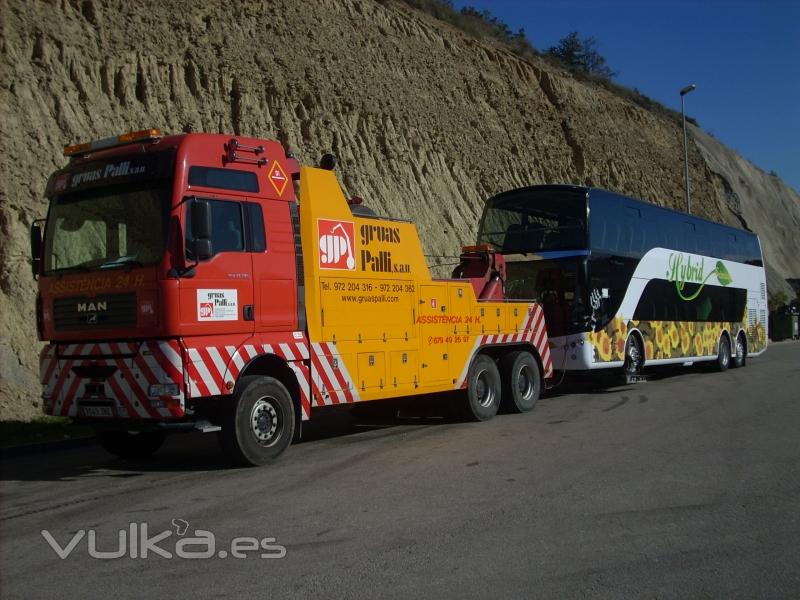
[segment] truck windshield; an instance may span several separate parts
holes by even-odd
[[[541,188],[534,187],[517,189],[497,195],[487,201],[478,234],[477,244],[489,244],[504,253],[533,253],[556,250],[575,250],[587,247],[586,222],[586,191],[574,188],[555,188],[550,186]]]
[[[107,187],[61,195],[52,200],[45,233],[44,272],[48,274],[72,270],[85,271],[154,264],[160,261],[164,253],[166,228],[170,191],[166,185],[158,187],[140,185]]]

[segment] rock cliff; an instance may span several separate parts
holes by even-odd
[[[333,0],[254,2],[123,2],[108,0],[2,0],[0,67],[0,320],[0,414],[5,418],[37,415],[35,291],[28,264],[28,229],[33,219],[45,216],[44,187],[48,174],[65,163],[61,146],[151,126],[173,133],[190,123],[195,129],[277,138],[292,149],[302,162],[315,163],[323,152],[331,150],[341,158],[338,173],[348,192],[362,197],[381,212],[416,220],[434,267],[472,238],[484,198],[501,190],[527,184],[560,182],[600,186],[674,207],[682,206],[682,134],[677,123],[653,114],[601,88],[579,81],[543,62],[528,62],[393,1]],[[702,133],[695,131],[689,151],[693,202],[698,214],[739,226],[746,224],[762,235],[773,287],[783,285],[782,278],[800,275],[798,239],[799,194]]]

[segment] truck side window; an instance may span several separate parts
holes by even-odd
[[[244,243],[242,209],[240,202],[209,200],[212,217],[212,248],[215,255],[221,252],[240,252],[244,250]],[[187,243],[191,236],[191,211],[187,209],[186,228]],[[191,253],[188,249],[191,244],[187,244],[187,258],[192,258]]]
[[[245,207],[247,218],[249,236],[248,237],[248,251],[253,252],[264,252],[266,248],[266,241],[264,221],[262,208],[259,204],[251,203],[246,203]]]

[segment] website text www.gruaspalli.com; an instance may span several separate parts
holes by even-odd
[[[342,295],[342,301],[346,303],[366,304],[371,303],[397,303],[401,300],[399,295],[378,294],[362,294],[358,295]]]

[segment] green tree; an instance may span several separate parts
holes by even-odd
[[[609,79],[615,77],[617,73],[608,66],[607,61],[597,50],[598,41],[593,37],[580,38],[578,32],[571,32],[560,40],[557,45],[549,48],[548,54],[557,58],[565,64],[570,69],[605,77]]]
[[[777,292],[769,294],[768,299],[768,307],[770,311],[772,311],[787,304],[788,300],[788,297],[786,293],[782,291],[777,291]]]

